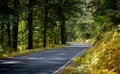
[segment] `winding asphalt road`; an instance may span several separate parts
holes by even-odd
[[[85,49],[91,46],[92,45],[86,44],[78,44],[70,42],[71,44],[71,46],[62,48],[55,48],[48,50],[46,50],[38,52],[32,53],[25,55],[16,57],[12,57],[4,60],[0,60],[0,74],[55,74],[72,60],[72,58],[78,55],[80,55],[81,52]]]

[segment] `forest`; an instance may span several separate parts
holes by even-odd
[[[69,41],[74,41],[80,43],[89,43],[93,45],[93,47],[92,47],[87,50],[81,55],[75,58],[73,62],[68,66],[61,71],[60,74],[120,74],[120,63],[119,65],[120,59],[120,7],[120,0],[0,0],[0,58],[6,58],[10,56],[13,56],[31,52],[35,51],[39,51],[40,48],[49,48],[56,47],[59,45],[70,45],[66,43]]]
[[[20,50],[32,49],[37,48],[41,48],[52,47],[56,44],[66,44],[67,39],[66,22],[70,20],[72,18],[79,17],[82,12],[82,10],[80,4],[82,4],[82,1],[76,0],[72,1],[74,0],[38,0],[32,1],[34,0],[0,0],[0,25],[0,47],[0,52],[3,53],[7,53],[16,52]]]

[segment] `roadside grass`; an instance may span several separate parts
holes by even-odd
[[[104,38],[102,38],[98,44],[91,48],[90,48],[87,50],[81,55],[73,59],[73,61],[70,65],[66,67],[61,71],[57,74],[120,74],[120,63],[119,65],[120,61],[120,32],[108,32],[104,34]]]
[[[70,46],[70,43],[65,43],[67,44],[57,44],[53,47],[58,47],[56,48],[60,47],[63,47]]]

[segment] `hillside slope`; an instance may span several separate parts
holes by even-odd
[[[95,42],[93,47],[88,49],[89,50],[86,50],[83,54],[78,57],[76,57],[72,63],[60,72],[60,74],[120,74],[120,63],[119,65],[120,61],[120,33],[118,29],[118,27],[111,27],[111,29],[109,28],[108,27],[106,31],[102,31],[104,30],[102,28],[101,31],[99,34],[100,38],[95,40],[97,42]]]

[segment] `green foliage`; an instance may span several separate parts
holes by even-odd
[[[114,25],[118,25],[118,23],[120,23],[118,20],[120,19],[119,16],[119,11],[120,13],[119,9],[118,4],[119,6],[119,0],[113,0],[115,1],[111,0],[97,0],[99,1],[94,1],[89,3],[94,5],[92,6],[94,7],[98,6],[99,3],[99,7],[96,8],[96,11],[94,11],[94,16],[96,19],[97,20],[98,19],[97,23],[100,19],[101,21],[102,19],[104,23],[104,21],[112,21],[112,22],[116,24]],[[96,3],[95,5],[93,4]],[[101,17],[103,18],[98,18]],[[113,20],[113,18],[114,18],[114,19]],[[103,20],[103,19],[104,19],[105,20]]]
[[[3,52],[3,49],[1,45],[0,48],[0,53]]]

